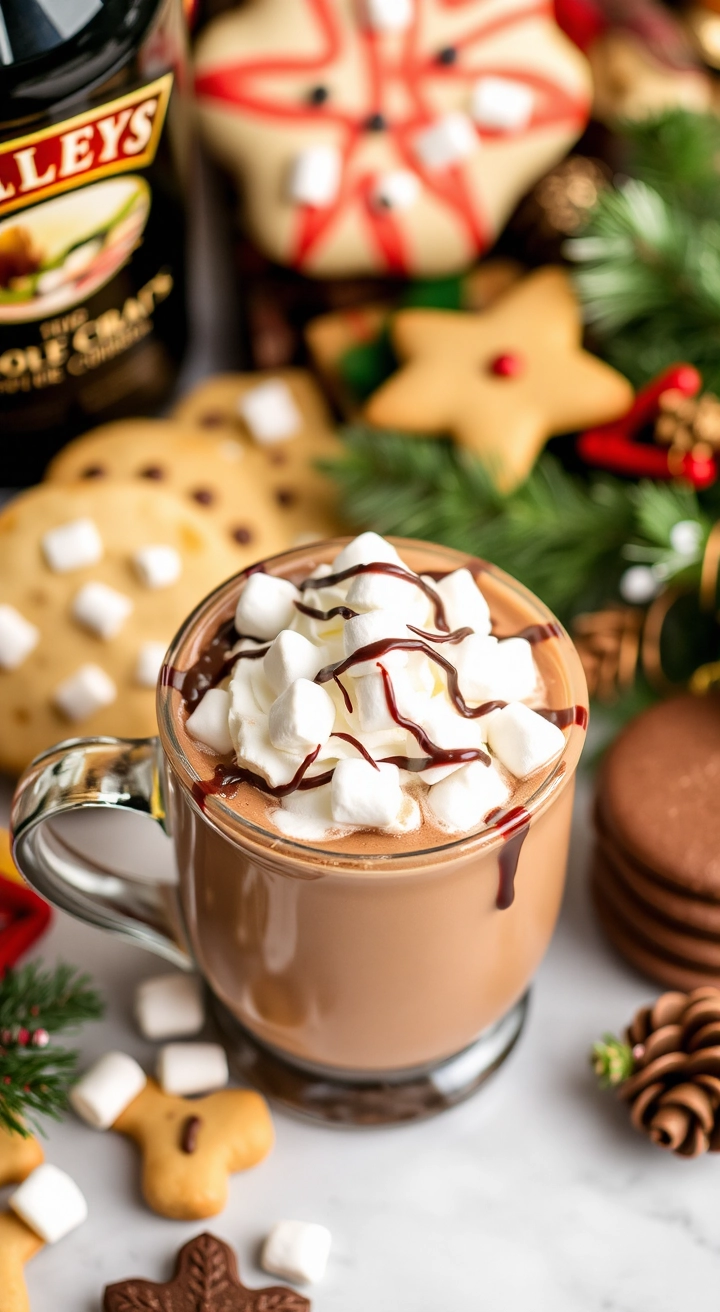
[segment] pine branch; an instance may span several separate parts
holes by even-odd
[[[697,216],[716,217],[720,179],[720,121],[715,114],[695,114],[685,110],[673,109],[659,117],[622,124],[622,134],[628,143],[630,152],[630,171],[642,179],[668,200]]]
[[[73,967],[61,964],[49,971],[33,962],[18,971],[8,970],[0,985],[0,1126],[25,1136],[29,1125],[39,1129],[38,1120],[42,1117],[59,1118],[67,1107],[68,1093],[77,1073],[78,1052],[51,1045],[50,1034],[77,1029],[84,1021],[102,1018],[104,1003],[88,978]]]

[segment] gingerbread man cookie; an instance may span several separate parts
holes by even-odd
[[[44,1247],[44,1241],[21,1220],[10,1211],[0,1212],[0,1312],[31,1312],[24,1276],[24,1265]]]
[[[270,499],[276,511],[279,507],[284,527],[283,549],[300,542],[331,537],[344,530],[338,514],[336,486],[314,466],[317,460],[337,457],[343,449],[334,433],[327,405],[311,375],[300,368],[244,374],[223,374],[208,378],[182,399],[175,409],[176,420],[211,436],[241,443],[248,484],[257,487],[261,497]]]
[[[196,91],[204,137],[217,157],[241,179],[249,235],[272,259],[316,276],[380,273],[433,276],[462,268],[491,245],[520,197],[563,155],[585,127],[591,95],[588,63],[556,26],[548,0],[486,0],[481,5],[443,0],[252,0],[212,21],[199,39],[196,57]]]
[[[19,495],[0,511],[0,769],[20,771],[32,757],[60,740],[79,734],[116,734],[141,738],[156,732],[155,687],[164,652],[183,619],[204,596],[237,569],[236,553],[224,535],[201,511],[153,485],[91,481],[70,486],[44,484]]]
[[[172,1219],[187,1220],[209,1217],[222,1211],[227,1201],[229,1175],[253,1167],[267,1155],[273,1144],[273,1128],[267,1105],[260,1095],[251,1091],[231,1089],[192,1100],[163,1093],[156,1082],[149,1079],[144,1089],[114,1122],[113,1129],[135,1140],[143,1155],[142,1192],[152,1210]]]
[[[20,1183],[27,1178],[35,1168],[43,1162],[44,1156],[43,1150],[38,1140],[32,1134],[25,1137],[0,1127],[0,1188],[10,1183]]]
[[[579,308],[567,275],[560,268],[546,267],[525,277],[483,314],[467,314],[428,310],[406,310],[395,316],[392,328],[393,344],[404,366],[373,394],[364,412],[371,424],[432,436],[450,435],[482,459],[502,489],[508,491],[527,477],[546,440],[553,435],[576,431],[603,414],[605,421],[625,413],[633,399],[632,387],[619,373],[581,348],[582,326]]]
[[[242,441],[233,437],[206,434],[174,421],[129,418],[96,428],[64,447],[47,468],[46,479],[58,483],[135,479],[176,492],[219,527],[236,553],[236,570],[288,548],[291,544],[283,515],[270,490],[249,470]]]

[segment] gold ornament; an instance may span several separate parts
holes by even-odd
[[[612,704],[631,687],[634,681],[639,660],[644,613],[637,608],[626,606],[610,606],[600,611],[578,615],[572,623],[572,635],[584,669],[591,697],[604,704]]]

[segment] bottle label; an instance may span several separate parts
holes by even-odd
[[[0,144],[0,216],[45,198],[74,189],[96,179],[146,167],[153,161],[161,134],[174,77],[168,73],[156,81],[114,101],[30,135]]]

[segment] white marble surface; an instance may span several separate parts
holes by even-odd
[[[579,803],[569,885],[558,931],[536,982],[528,1024],[515,1052],[489,1085],[465,1105],[424,1124],[390,1130],[357,1132],[316,1127],[276,1112],[277,1144],[270,1158],[253,1171],[233,1177],[227,1211],[205,1225],[168,1222],[146,1211],[138,1194],[139,1164],[135,1146],[116,1135],[91,1132],[71,1117],[50,1129],[46,1156],[72,1173],[87,1196],[91,1216],[82,1228],[36,1258],[27,1269],[32,1312],[99,1312],[104,1284],[133,1275],[167,1280],[176,1248],[206,1227],[236,1246],[243,1275],[252,1286],[270,1282],[257,1267],[257,1246],[275,1219],[290,1217],[323,1222],[333,1231],[333,1248],[325,1280],[312,1291],[314,1312],[604,1312],[702,1312],[718,1307],[720,1280],[720,1164],[715,1157],[688,1163],[665,1155],[632,1131],[623,1108],[595,1089],[586,1056],[591,1041],[606,1028],[619,1028],[655,990],[618,961],[594,925],[587,890],[587,800]],[[42,949],[46,957],[74,961],[93,972],[108,996],[108,1020],[86,1028],[81,1045],[88,1058],[117,1045],[151,1067],[155,1049],[137,1036],[129,1012],[135,980],[156,972],[159,963],[150,956],[59,915]]]

